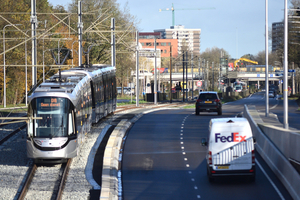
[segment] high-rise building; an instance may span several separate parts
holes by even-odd
[[[180,53],[185,50],[192,51],[194,55],[195,56],[200,54],[200,39],[201,29],[185,29],[183,25],[179,25],[175,26],[171,26],[170,29],[162,29],[154,30],[154,32],[160,32],[163,39],[177,39],[178,41],[178,54],[182,54]]]
[[[280,45],[281,44],[282,44],[284,37],[283,39],[284,35],[284,23],[282,22],[274,22],[276,23],[272,23],[272,52],[276,52],[276,49],[277,51]]]

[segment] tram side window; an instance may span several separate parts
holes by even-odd
[[[33,115],[33,110],[31,104],[29,105],[28,114],[29,119],[28,128],[28,135],[29,137],[33,137],[33,119],[31,118]]]
[[[73,134],[74,133],[73,124],[73,120],[72,113],[69,113],[69,118],[68,122],[69,120],[68,134],[69,135]]]
[[[82,101],[81,97],[79,101],[79,102],[76,108],[77,113],[76,114],[76,121],[77,129],[77,133],[80,133],[81,131],[81,126],[82,120],[81,122],[82,118],[82,109],[81,107]]]

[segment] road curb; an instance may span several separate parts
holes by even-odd
[[[121,120],[111,134],[107,143],[103,158],[102,181],[102,185],[101,190],[100,199],[115,199],[117,200],[120,193],[119,191],[118,180],[118,174],[121,166],[120,163],[121,163],[119,158],[120,152],[121,147],[123,142],[123,139],[127,130],[131,125],[132,123],[126,119],[125,120]]]

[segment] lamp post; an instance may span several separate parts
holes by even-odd
[[[265,116],[268,117],[269,115],[269,81],[268,75],[269,76],[268,56],[268,0],[265,0],[265,60],[266,64],[265,67]]]
[[[6,70],[5,65],[5,28],[9,26],[14,26],[23,25],[21,24],[7,24],[9,25],[5,25],[3,29],[3,55],[4,71],[4,88],[3,86],[4,92],[4,107],[6,107],[6,73],[5,68]]]

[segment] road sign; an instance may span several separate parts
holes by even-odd
[[[200,87],[202,86],[202,81],[197,81],[197,86]]]
[[[288,72],[295,72],[295,70],[291,69],[289,69]]]

